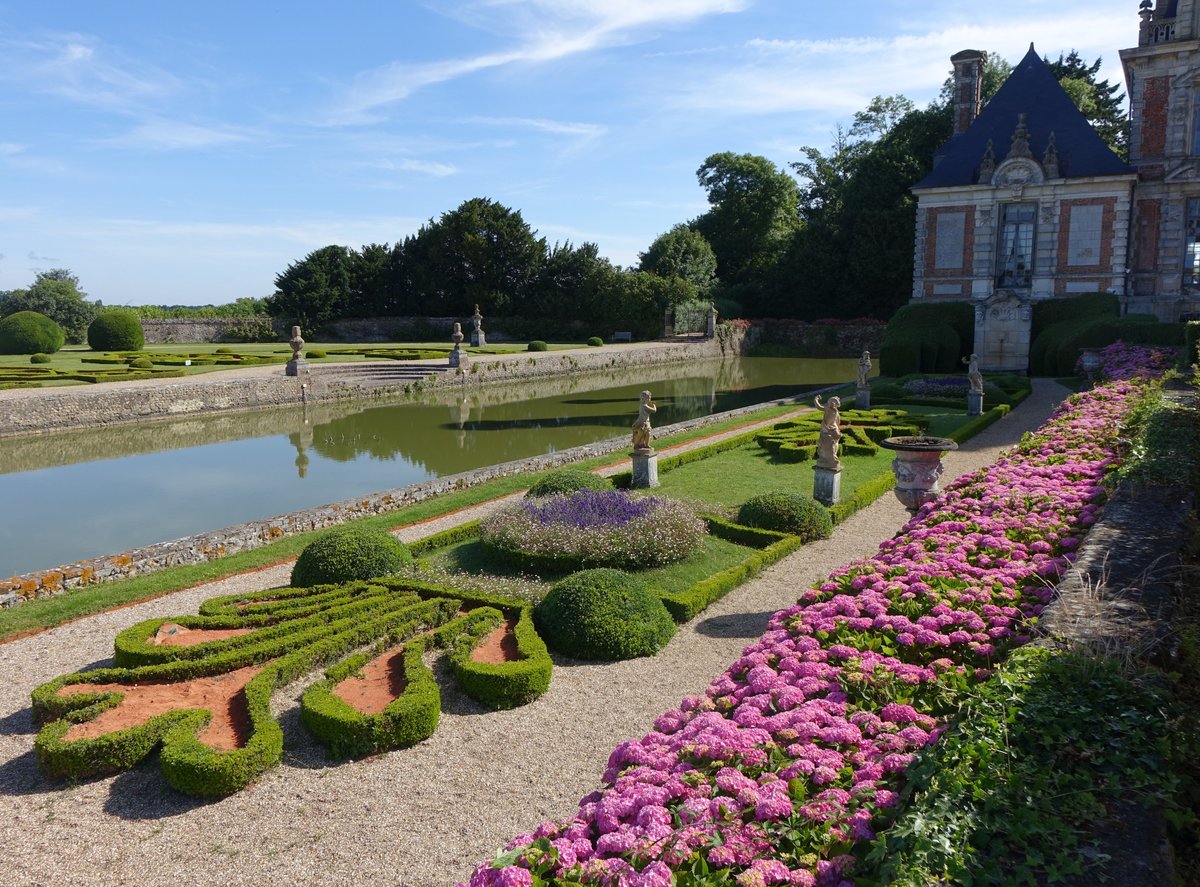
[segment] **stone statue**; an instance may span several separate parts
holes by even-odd
[[[836,396],[830,397],[826,403],[822,404],[819,394],[814,399],[815,406],[824,411],[821,423],[821,429],[817,445],[817,455],[816,466],[835,471],[840,470],[840,461],[838,457],[839,446],[842,435],[839,425],[840,417],[839,412],[841,404],[840,398]]]
[[[977,354],[972,353],[968,359],[964,358],[963,363],[968,365],[968,377],[970,384],[970,392],[975,393],[982,394],[984,389],[982,376],[979,370]]]
[[[476,304],[472,318],[473,330],[471,336],[471,346],[478,348],[484,347],[486,343],[485,335],[481,327],[482,317],[479,305]]]
[[[858,362],[858,366],[857,387],[861,389],[869,387],[868,377],[872,368],[872,363],[869,350],[864,350],[861,357]]]
[[[463,367],[468,363],[466,353],[462,349],[462,343],[464,336],[461,330],[461,323],[455,322],[453,325],[453,331],[451,337],[453,344],[453,348],[449,355],[449,367]]]
[[[650,390],[641,391],[638,417],[632,427],[632,443],[634,450],[651,450],[651,415],[656,413],[657,408],[652,399]]]

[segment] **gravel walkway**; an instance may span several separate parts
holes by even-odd
[[[769,614],[792,603],[800,590],[849,560],[870,555],[905,522],[906,513],[890,494],[839,525],[831,539],[808,545],[710,607],[654,658],[599,665],[557,660],[550,690],[537,702],[509,712],[487,712],[443,682],[443,718],[434,736],[413,748],[336,766],[325,765],[321,747],[308,738],[297,717],[298,687],[289,688],[274,703],[287,737],[284,761],[255,784],[224,801],[202,802],[177,794],[165,782],[154,760],[114,777],[65,786],[45,781],[36,767],[28,694],[40,683],[67,672],[108,662],[115,633],[149,617],[190,613],[207,597],[284,584],[291,569],[286,565],[230,578],[139,605],[95,616],[0,647],[0,669],[9,679],[0,689],[0,882],[6,885],[297,884],[436,886],[466,879],[474,865],[512,837],[544,820],[572,815],[579,798],[595,788],[611,747],[623,739],[643,735],[657,715],[702,689],[764,630]],[[1067,392],[1055,383],[1038,380],[1027,402],[947,458],[947,478],[976,469],[1043,422]]]

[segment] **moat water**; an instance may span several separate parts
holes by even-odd
[[[541,381],[459,395],[444,393],[419,401],[362,400],[164,421],[0,440],[0,497],[6,516],[0,523],[0,577],[16,575],[338,501],[521,458],[545,454],[626,434],[637,412],[638,392],[649,387],[658,406],[655,427],[802,393],[854,379],[856,360],[744,358]]]

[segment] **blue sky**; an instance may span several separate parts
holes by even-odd
[[[711,152],[761,153],[784,167],[804,144],[827,148],[833,131],[876,95],[904,94],[923,105],[936,95],[949,70],[949,56],[962,48],[987,49],[1016,63],[1033,40],[1044,55],[1077,47],[1088,60],[1103,56],[1102,76],[1123,82],[1117,51],[1136,42],[1138,20],[1135,0],[1096,0],[1067,8],[1056,0],[1010,0],[1003,4],[900,0],[841,5],[803,0],[434,0],[173,3],[137,0],[0,0],[0,290],[27,286],[38,270],[66,266],[80,277],[83,290],[109,304],[204,304],[269,294],[282,268],[322,245],[394,242],[469,198],[485,195],[517,210],[548,241],[593,241],[617,264],[632,265],[655,236],[707,208],[694,172]]]

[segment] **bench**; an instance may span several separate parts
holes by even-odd
[[[632,331],[614,331],[610,338],[611,343],[620,341],[627,342],[632,342]]]

